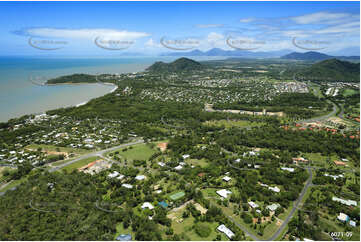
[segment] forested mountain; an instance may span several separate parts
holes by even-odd
[[[198,62],[191,59],[185,58],[180,58],[170,63],[165,63],[160,61],[155,63],[146,69],[149,71],[154,72],[178,72],[185,71],[200,70],[205,68],[205,66],[204,66]]]
[[[289,54],[285,55],[280,58],[284,59],[301,60],[312,61],[320,61],[334,58],[346,60],[357,60],[361,57],[357,56],[333,56],[325,54],[318,52],[313,51],[309,51],[309,52],[302,53],[298,52],[293,52]]]
[[[325,60],[314,64],[310,67],[305,69],[300,72],[300,76],[302,76],[307,79],[322,79],[332,81],[337,81],[360,82],[360,63],[352,63],[347,61],[343,61],[336,59],[328,59],[330,60]]]

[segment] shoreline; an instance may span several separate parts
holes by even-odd
[[[110,86],[111,85],[115,87],[109,92],[108,93],[103,95],[103,96],[99,96],[101,97],[105,96],[106,95],[112,93],[118,89],[118,86],[112,83],[105,83]],[[92,97],[92,99],[85,101],[75,105],[75,107],[79,107],[85,105],[90,101],[93,99]],[[85,84],[94,84],[94,83],[83,83]],[[67,83],[62,83],[65,84]],[[82,83],[78,83],[81,84],[82,84]],[[95,83],[95,85],[96,84],[98,83]],[[52,84],[55,85],[57,84]]]

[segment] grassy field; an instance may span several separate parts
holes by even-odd
[[[204,122],[205,125],[210,126],[222,127],[223,126],[227,129],[233,127],[246,127],[250,126],[252,127],[256,126],[260,126],[264,123],[259,123],[242,120],[235,120],[237,121],[231,120],[211,120],[213,121],[208,121]]]
[[[357,90],[353,89],[344,89],[342,93],[343,96],[345,97],[353,95],[357,93]]]
[[[131,234],[132,238],[133,241],[135,237],[135,236],[134,232],[132,230],[130,225],[129,227],[125,229],[123,225],[123,223],[118,223],[116,226],[116,235],[114,237],[114,241],[118,235],[123,234]]]
[[[302,156],[307,159],[311,161],[313,166],[318,166],[325,167],[325,168],[329,167],[329,164],[327,162],[327,156],[324,156],[319,153],[305,153],[300,156]],[[336,155],[332,155],[330,156],[330,160],[333,164],[333,161],[338,160],[339,160],[339,157]]]
[[[195,219],[190,215],[189,217],[185,219],[181,222],[176,221],[177,219],[172,220],[172,227],[174,231],[174,235],[175,234],[181,235],[183,233],[188,237],[187,239],[194,241],[211,241],[215,239],[217,235],[217,234],[221,234],[221,241],[225,241],[229,240],[224,234],[217,231],[218,223],[216,222],[208,223],[210,222],[205,222],[202,224],[206,224],[211,230],[211,234],[207,237],[200,237],[193,228],[194,222],[195,224]],[[185,207],[171,214],[178,218],[182,218],[183,213],[186,208]]]
[[[18,185],[27,180],[27,178],[25,177],[23,178],[22,178],[18,180],[14,180],[10,181],[10,184],[6,186],[7,187],[1,189],[0,192],[4,192]]]
[[[137,144],[139,145],[130,146],[133,148],[129,148],[129,146],[126,151],[123,151],[123,148],[111,153],[119,152],[120,153],[115,155],[119,157],[123,160],[126,159],[129,161],[138,160],[148,160],[157,150],[156,146],[153,148],[150,147],[150,145],[144,144]]]
[[[69,165],[62,168],[61,170],[70,172],[83,166],[87,165],[89,163],[99,159],[99,157],[95,156],[96,157],[91,157],[84,159],[80,160]]]
[[[36,144],[33,144],[26,146],[25,149],[37,150],[38,148],[42,148],[42,151],[45,152],[58,152],[56,151],[62,152],[80,154],[84,154],[89,152],[88,150],[82,149],[78,149],[67,147],[60,147],[52,145],[45,145],[41,144],[41,145]]]

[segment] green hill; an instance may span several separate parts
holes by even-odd
[[[352,63],[347,61],[343,61],[336,59],[329,59],[319,62],[318,62],[307,68],[298,73],[297,76],[300,76],[306,79],[317,80],[333,81],[356,82],[360,81],[360,63]]]
[[[50,79],[47,82],[47,84],[55,84],[72,83],[93,83],[97,82],[97,81],[94,75],[82,74],[72,74],[74,75],[61,76],[56,78]]]
[[[176,60],[170,63],[159,62],[155,62],[154,64],[147,68],[147,71],[154,72],[181,72],[188,71],[201,70],[205,68],[205,66],[204,66],[198,62],[191,59],[185,58],[184,57]]]

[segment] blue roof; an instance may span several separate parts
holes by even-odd
[[[119,234],[121,235],[117,236],[116,240],[119,241],[131,241],[132,239],[131,235],[129,234]]]
[[[164,201],[160,201],[162,202],[158,202],[158,205],[162,206],[163,208],[167,208],[168,206],[168,204]]]

